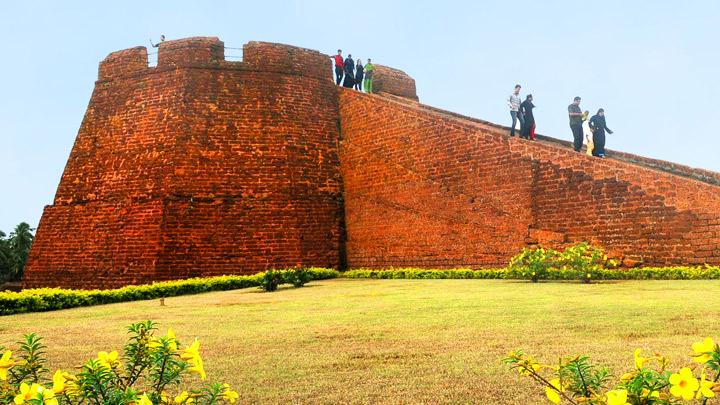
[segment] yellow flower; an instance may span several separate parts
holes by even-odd
[[[660,396],[660,392],[656,390],[652,391],[652,392],[649,390],[645,388],[641,391],[641,397],[646,398],[659,398]]]
[[[146,394],[143,394],[139,399],[139,401],[135,404],[140,405],[153,405],[152,401],[148,398]]]
[[[98,352],[98,361],[102,367],[111,368],[119,364],[118,359],[118,351],[113,351],[109,353],[104,351]]]
[[[546,387],[545,389],[547,398],[552,402],[556,404],[560,403],[561,399],[560,392],[565,392],[558,378],[556,378],[549,381],[552,387]]]
[[[706,363],[712,359],[711,353],[715,350],[715,343],[710,337],[706,337],[703,342],[697,342],[692,345],[692,348],[694,352],[692,356],[695,362],[700,363]]]
[[[698,381],[694,376],[689,368],[685,367],[680,370],[680,373],[675,373],[671,375],[669,381],[672,386],[670,392],[673,396],[682,398],[687,401],[693,399],[695,392],[699,387]]]
[[[195,339],[192,344],[188,348],[184,349],[183,350],[180,356],[182,360],[190,360],[196,357],[199,357],[199,353],[200,343],[198,339]]]
[[[639,370],[643,368],[644,364],[648,359],[641,357],[641,349],[636,349],[634,352],[634,358],[635,368]]]
[[[52,378],[53,384],[53,386],[52,391],[57,394],[61,393],[66,390],[65,389],[65,385],[66,379],[64,376],[63,372],[59,370],[58,369]]]
[[[701,380],[698,391],[696,397],[698,399],[702,398],[703,396],[707,398],[711,398],[715,396],[715,391],[714,393],[712,389],[715,384],[713,381],[706,381],[706,374],[704,368],[701,373]]]
[[[165,338],[168,342],[168,345],[171,352],[177,351],[177,341],[173,329],[169,329]],[[147,345],[149,348],[154,349],[162,346],[159,339],[153,338]]]
[[[620,390],[615,390],[607,392],[607,405],[631,405],[627,402],[628,392],[624,388]]]
[[[22,383],[20,387],[20,393],[15,396],[14,399],[15,404],[24,404],[33,399],[43,399],[44,404],[49,405],[57,405],[57,399],[54,398],[54,392],[47,390],[42,386],[36,383],[29,385],[26,383]]]
[[[191,367],[188,368],[189,371],[198,373],[202,381],[206,379],[206,371],[205,373],[203,362],[202,360],[199,356],[194,359],[190,361]]]
[[[191,346],[183,350],[180,356],[183,360],[187,361],[190,365],[188,369],[189,371],[198,373],[203,381],[207,377],[204,368],[203,362],[199,352],[200,342],[196,338]]]
[[[169,328],[166,336],[169,341],[169,344],[170,348],[173,352],[177,351],[177,342],[176,337],[173,330]]]
[[[10,350],[6,350],[0,358],[0,380],[7,380],[8,370],[17,364],[16,362],[12,360],[12,353]]]
[[[44,405],[58,405],[58,401],[56,397],[55,399],[55,394],[52,390],[46,389],[43,386],[39,397],[41,397]]]
[[[235,391],[233,391],[229,385],[230,384],[223,384],[224,391],[222,395],[225,400],[231,403],[236,403],[239,397],[239,394]]]
[[[177,404],[190,404],[194,402],[194,399],[190,397],[189,393],[187,391],[183,391],[182,393],[175,397],[174,402]]]

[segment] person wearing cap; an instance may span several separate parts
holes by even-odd
[[[344,64],[342,54],[342,52],[339,48],[336,55],[330,57],[334,60],[335,64],[336,84],[339,86],[343,78],[344,66]]]
[[[568,110],[569,116],[570,126],[573,136],[573,147],[576,152],[580,152],[582,148],[583,142],[582,117],[582,112],[579,106],[581,101],[581,97],[575,97],[573,103],[568,106]]]
[[[589,126],[593,134],[593,144],[594,146],[592,155],[597,157],[604,158],[605,156],[605,130],[609,134],[614,133],[607,126],[604,111],[604,109],[600,108],[595,116],[592,117],[589,122]]]

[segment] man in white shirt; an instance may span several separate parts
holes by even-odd
[[[515,136],[515,129],[517,121],[519,121],[522,129],[524,122],[523,117],[519,109],[521,102],[521,98],[519,94],[521,89],[521,85],[517,84],[514,89],[513,93],[509,97],[507,101],[510,109],[512,120],[512,124],[510,134],[510,136]]]

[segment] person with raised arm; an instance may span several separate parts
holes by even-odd
[[[153,43],[151,38],[150,37],[150,42],[152,46],[152,47],[157,48],[159,47],[161,43],[165,42],[165,35],[161,35],[160,38],[160,42],[159,42],[156,44]]]

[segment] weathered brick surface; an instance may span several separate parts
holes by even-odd
[[[373,78],[373,93],[387,93],[398,96],[417,101],[419,100],[416,91],[416,85],[414,79],[401,70],[381,65],[375,65],[375,72]]]
[[[45,208],[26,269],[25,285],[101,288],[202,275],[242,274],[299,264],[333,267],[354,266],[412,266],[433,267],[502,265],[522,247],[538,244],[558,247],[581,240],[600,244],[626,264],[720,264],[720,174],[616,152],[614,158],[601,160],[571,151],[566,143],[542,137],[542,143],[507,138],[507,128],[418,104],[414,80],[399,70],[378,66],[375,87],[380,95],[367,95],[333,85],[330,57],[313,50],[262,42],[246,43],[243,62],[224,61],[224,44],[215,37],[199,37],[161,43],[156,67],[148,67],[145,47],[111,53],[100,65],[96,86],[52,205]]]
[[[632,261],[642,260],[646,264],[681,264],[720,263],[720,188],[710,181],[702,182],[614,159],[599,160],[553,143],[533,142],[508,137],[505,128],[477,120],[469,120],[432,108],[390,97],[370,96],[342,90],[340,97],[342,143],[340,153],[345,192],[348,262],[350,267],[401,265],[426,266],[503,265],[521,247],[538,243],[557,247],[582,240],[600,244],[617,256]]]
[[[52,205],[47,207],[38,229],[36,243],[29,258],[25,283],[29,286],[105,287],[206,274],[252,273],[271,267],[284,267],[299,264],[335,267],[340,265],[342,204],[337,147],[339,120],[336,89],[329,74],[328,60],[317,52],[270,44],[252,43],[247,62],[222,61],[222,43],[210,37],[165,42],[160,46],[158,67],[138,69],[137,58],[146,54],[142,48],[112,54],[101,66],[100,76]],[[283,55],[298,56],[290,65],[279,63]],[[132,60],[132,68],[121,68],[126,60]],[[265,69],[260,65],[265,57],[271,68]],[[322,78],[316,73],[323,69],[327,74]]]

